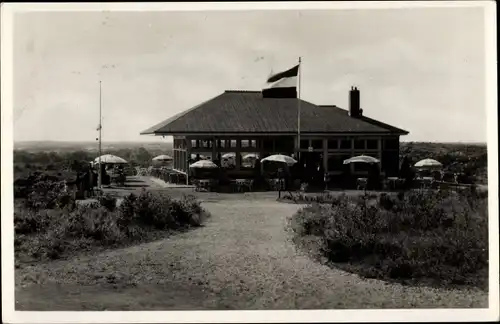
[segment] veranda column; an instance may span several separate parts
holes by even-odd
[[[186,185],[189,185],[189,177],[190,173],[189,162],[188,162],[191,158],[191,147],[192,141],[191,143],[191,138],[187,137],[186,138],[186,157],[185,162],[187,167],[186,170]]]
[[[236,157],[236,170],[240,170],[241,166],[241,139],[237,139],[236,142],[236,153],[235,151]]]
[[[217,154],[217,137],[213,136],[215,137],[212,137],[212,163],[213,161],[218,159]]]

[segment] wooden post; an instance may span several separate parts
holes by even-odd
[[[239,171],[241,167],[241,139],[237,139],[236,142],[236,148],[235,152],[236,156],[235,155],[236,169],[237,170]]]
[[[187,167],[186,168],[186,185],[189,185],[189,175],[190,171],[188,159],[189,161],[191,158],[191,138],[187,137],[186,138],[186,157],[185,162]]]
[[[212,162],[217,159],[217,147],[216,147],[218,143],[217,144],[218,138],[214,136],[212,139]]]

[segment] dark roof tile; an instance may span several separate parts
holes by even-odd
[[[291,133],[297,132],[297,122],[298,98],[263,98],[260,91],[234,90],[229,90],[205,102],[172,117],[148,129],[140,134],[159,134],[208,133]],[[366,117],[353,118],[348,115],[347,111],[335,106],[319,106],[301,99],[301,133],[334,133],[341,132],[364,133],[386,133],[408,134],[404,130],[382,123]]]

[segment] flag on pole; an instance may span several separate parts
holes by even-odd
[[[297,98],[297,80],[299,69],[299,65],[296,66],[288,70],[271,75],[268,79],[265,87],[262,91],[263,97],[268,98]]]

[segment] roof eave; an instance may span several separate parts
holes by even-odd
[[[298,133],[291,131],[250,131],[244,132],[236,130],[232,132],[220,131],[156,131],[148,133],[143,132],[141,135],[169,136],[176,135],[215,135],[219,134],[224,135],[263,135],[267,134],[278,135],[295,135]],[[379,135],[383,136],[400,135],[407,135],[410,133],[405,131],[397,132],[392,131],[378,132],[347,131],[302,131],[301,134],[314,135],[316,134],[321,135],[330,135],[334,136],[341,135]]]

